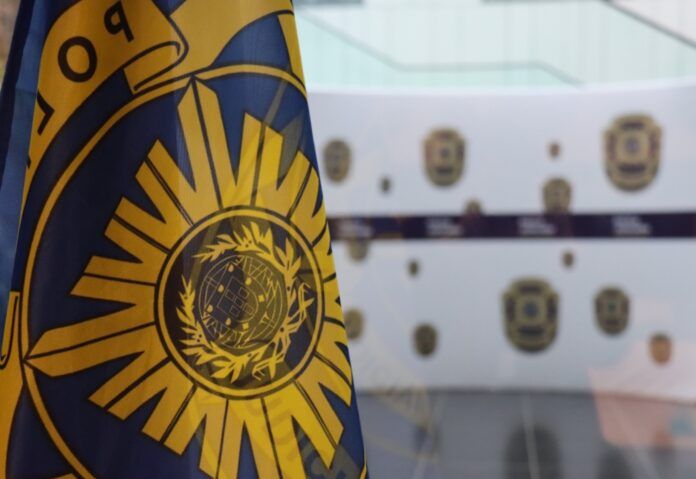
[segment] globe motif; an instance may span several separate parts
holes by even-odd
[[[282,275],[267,262],[251,254],[233,254],[214,262],[203,274],[203,278],[198,288],[198,312],[209,339],[233,354],[241,354],[269,343],[275,336],[287,313],[287,306],[284,292],[285,286]]]

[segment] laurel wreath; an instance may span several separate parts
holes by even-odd
[[[275,245],[270,227],[263,232],[257,223],[251,223],[250,227],[242,226],[242,233],[225,234],[217,235],[215,243],[207,246],[207,250],[195,256],[202,263],[213,262],[229,251],[251,254],[268,262],[282,273],[286,287],[288,313],[277,333],[268,343],[241,355],[232,354],[208,339],[204,331],[202,322],[208,317],[197,319],[195,313],[195,301],[196,295],[191,280],[182,276],[183,289],[180,293],[181,305],[177,310],[177,315],[187,336],[181,343],[186,346],[182,353],[194,359],[196,366],[210,364],[214,370],[212,377],[216,379],[227,379],[233,383],[238,380],[244,371],[251,366],[252,376],[257,380],[274,378],[280,364],[284,361],[290,346],[291,336],[298,331],[309,315],[308,310],[315,300],[308,296],[308,286],[296,278],[302,262],[292,245],[286,239],[284,249]]]

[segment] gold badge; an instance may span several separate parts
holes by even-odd
[[[425,164],[427,176],[434,185],[444,187],[454,185],[462,176],[465,165],[465,158],[466,146],[465,141],[455,130],[437,130],[431,134],[426,141],[425,146]]]
[[[328,178],[334,182],[341,182],[345,180],[349,173],[351,164],[351,150],[348,144],[341,140],[333,140],[326,145],[323,152],[324,166],[324,170]]]
[[[414,342],[415,348],[418,354],[424,357],[431,356],[436,350],[438,337],[436,329],[433,326],[426,324],[417,327],[414,334]]]
[[[534,278],[524,278],[512,284],[503,297],[503,309],[505,330],[508,340],[520,350],[531,352],[541,351],[549,347],[555,339],[558,327],[559,298],[548,282]]]
[[[629,322],[630,304],[628,296],[621,290],[617,288],[606,288],[599,292],[595,299],[595,311],[597,324],[602,331],[609,335],[617,335],[625,330]]]
[[[633,191],[642,189],[649,185],[655,178],[659,168],[661,152],[661,129],[650,116],[643,115],[632,115],[617,118],[605,134],[605,166],[608,177],[617,188],[627,191]]]
[[[561,178],[552,178],[543,186],[543,195],[545,212],[549,214],[567,214],[570,210],[572,195],[572,187],[567,181]]]

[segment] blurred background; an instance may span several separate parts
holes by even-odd
[[[696,478],[696,190],[696,2],[688,0],[295,0],[317,150],[328,211],[372,478],[583,479]],[[17,0],[0,0],[0,65],[6,56]]]

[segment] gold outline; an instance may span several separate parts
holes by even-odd
[[[314,356],[314,352],[318,342],[324,315],[323,304],[323,288],[320,271],[317,262],[306,241],[295,229],[292,225],[265,211],[244,205],[216,213],[191,229],[180,239],[178,244],[168,256],[157,283],[156,302],[156,321],[160,335],[171,357],[174,361],[194,383],[198,384],[211,391],[219,394],[229,399],[247,399],[265,395],[283,387],[296,378]],[[318,299],[317,315],[312,340],[301,362],[284,377],[265,386],[247,391],[243,390],[232,393],[228,389],[210,381],[195,370],[181,356],[178,349],[172,342],[167,330],[165,322],[164,299],[165,285],[173,265],[183,249],[189,244],[190,240],[210,226],[236,216],[250,217],[271,222],[282,228],[302,247],[304,253],[311,265]]]
[[[298,83],[288,73],[282,70],[265,66],[264,65],[235,65],[199,72],[147,92],[135,98],[112,116],[85,145],[63,173],[48,197],[38,220],[31,243],[26,268],[23,290],[26,300],[22,301],[21,326],[19,348],[26,385],[37,413],[51,440],[61,454],[80,477],[87,479],[95,478],[72,452],[53,422],[41,396],[33,370],[24,360],[28,349],[28,323],[31,286],[37,252],[41,242],[46,225],[57,202],[69,182],[91,152],[109,131],[127,115],[147,103],[165,95],[184,88],[195,78],[209,79],[238,74],[257,74],[271,76],[290,83],[295,87]],[[304,87],[299,90],[306,98]]]

